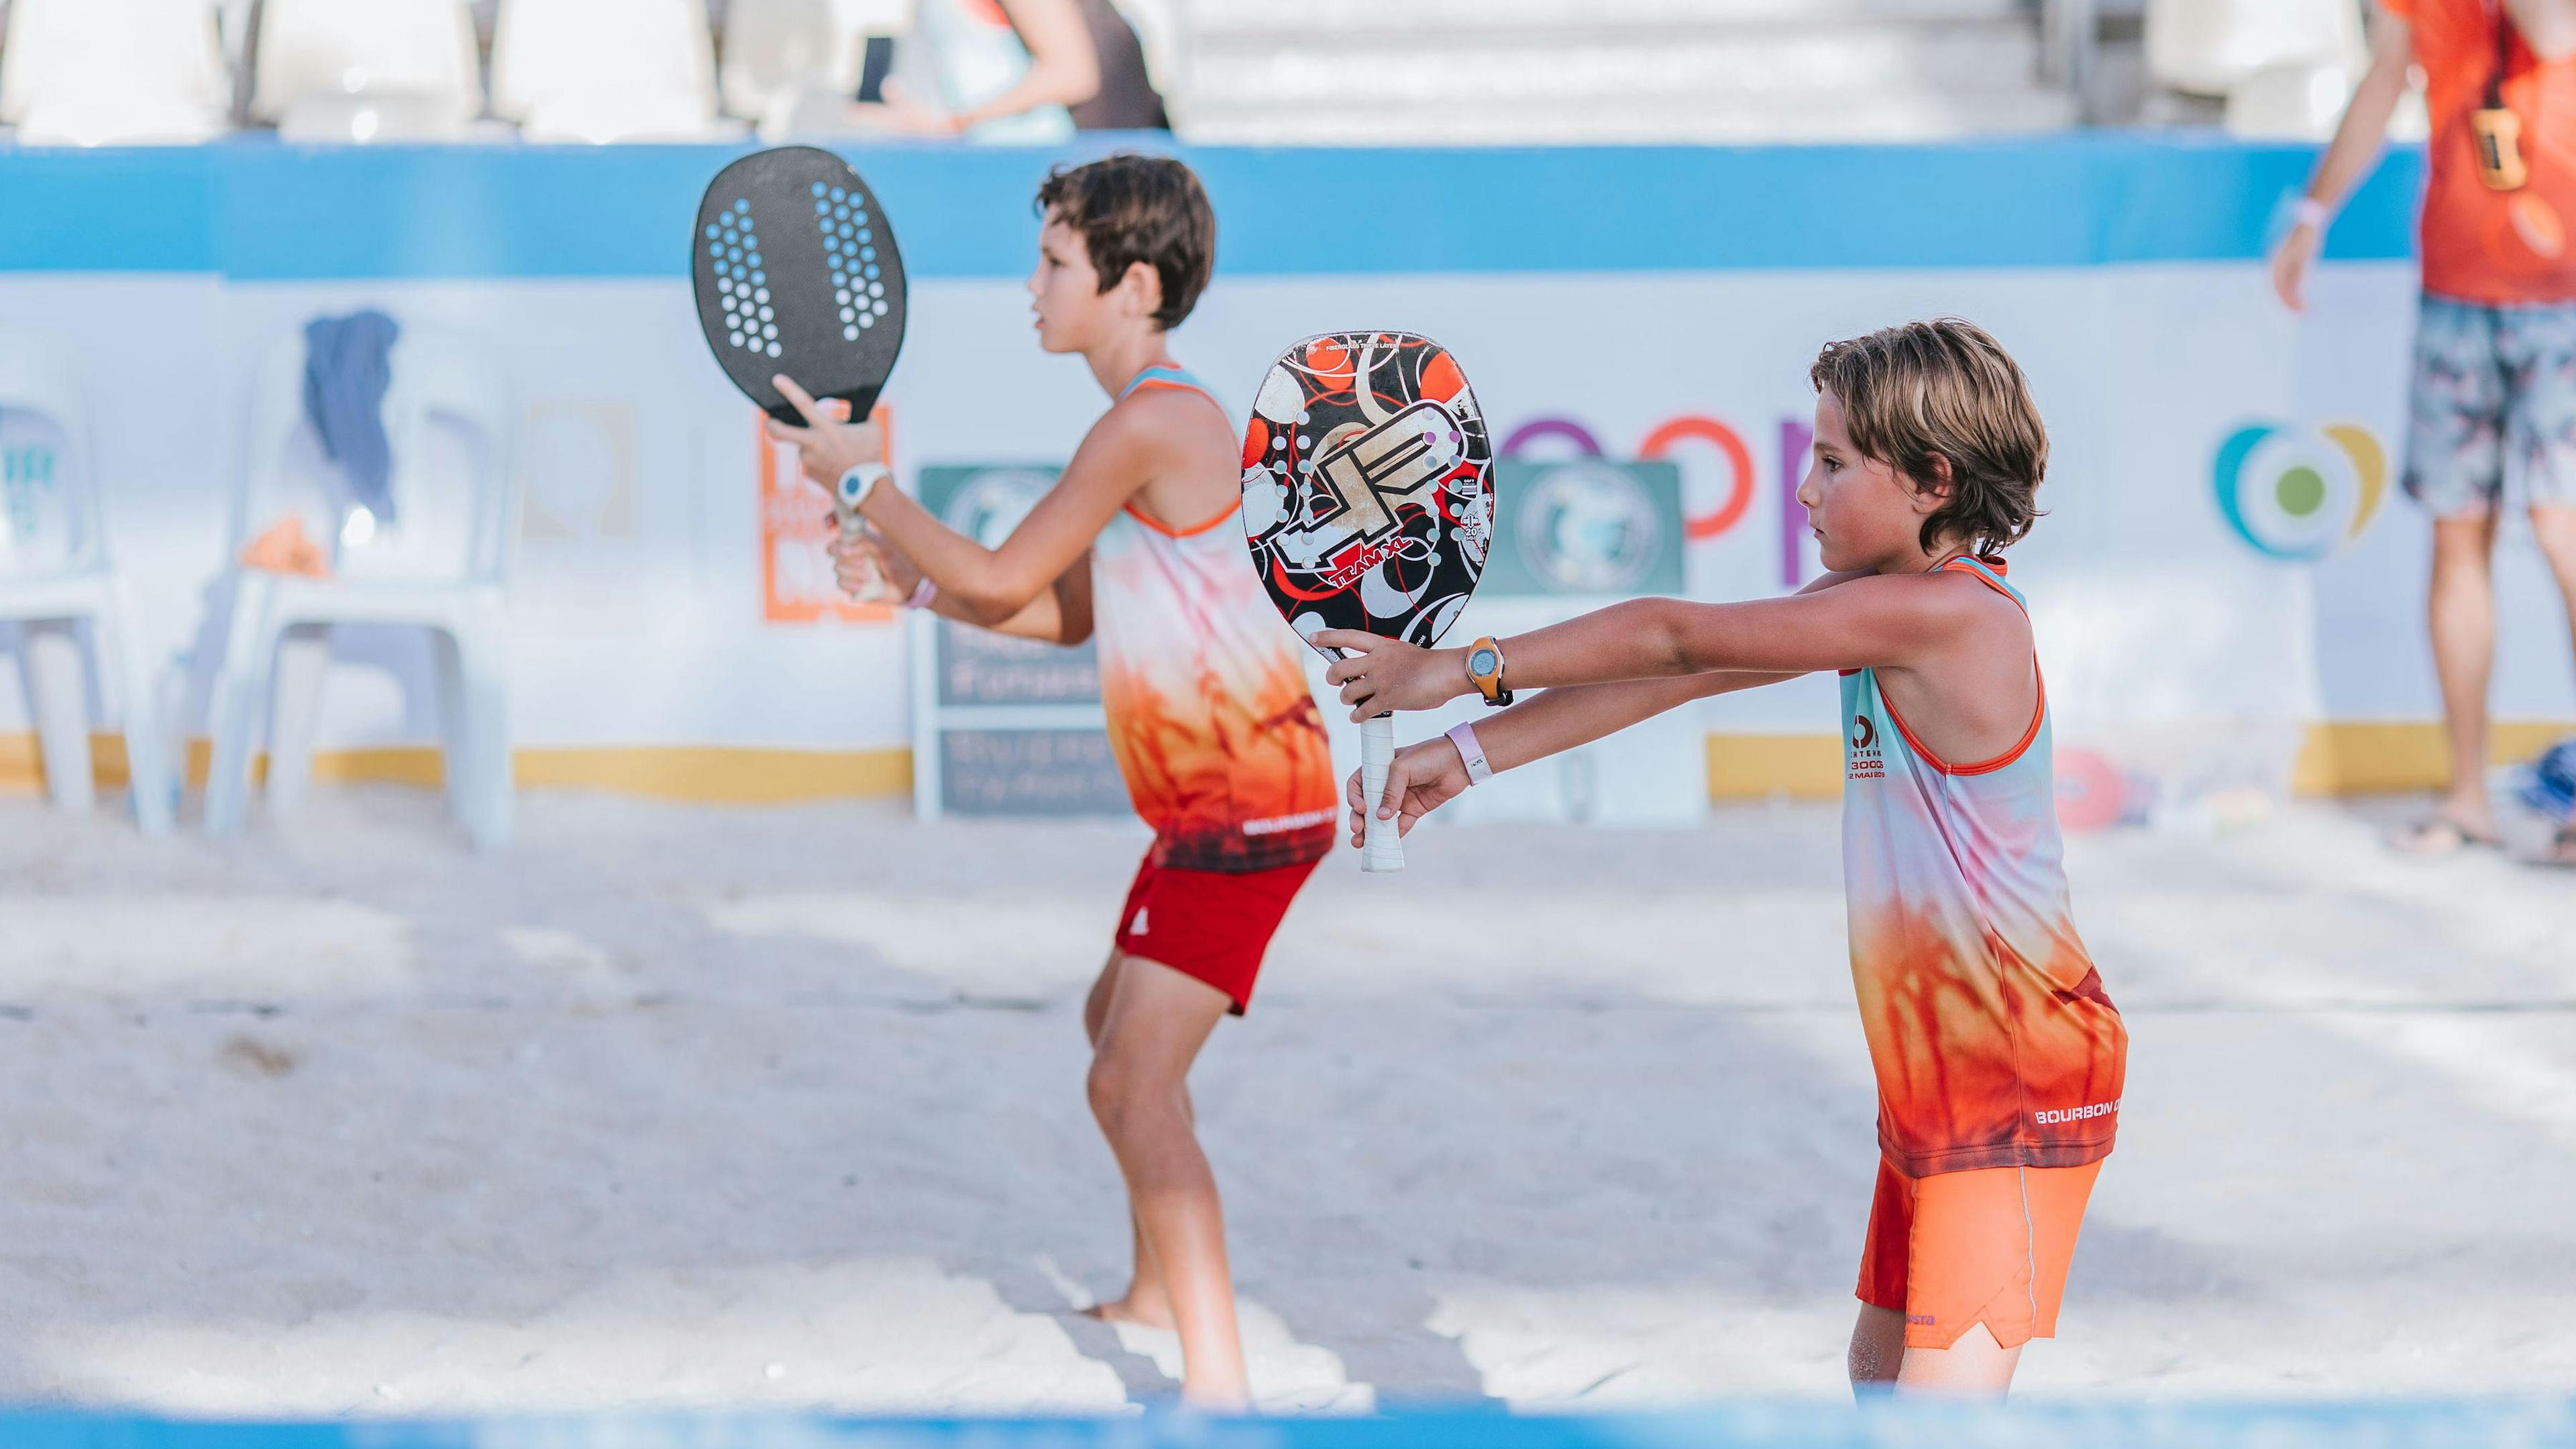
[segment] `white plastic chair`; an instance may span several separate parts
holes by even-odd
[[[0,413],[26,413],[47,422],[63,446],[8,448],[0,462],[0,618],[20,622],[24,667],[51,797],[59,808],[85,812],[95,803],[78,623],[88,622],[97,656],[99,693],[109,717],[122,719],[133,806],[138,823],[149,835],[168,830],[176,794],[149,665],[143,655],[141,620],[128,587],[109,561],[93,444],[76,371],[67,355],[45,337],[0,330]]]
[[[323,626],[341,623],[413,625],[434,631],[449,807],[479,848],[498,847],[509,837],[514,807],[508,716],[504,596],[519,537],[520,485],[515,464],[515,411],[509,388],[494,363],[470,339],[407,322],[391,353],[391,381],[382,409],[392,453],[394,522],[370,536],[353,527],[345,493],[299,495],[293,459],[315,447],[302,404],[306,344],[299,331],[269,349],[254,387],[247,463],[235,503],[231,558],[232,605],[211,692],[213,755],[207,787],[204,827],[211,836],[235,833],[243,824],[257,743],[269,737],[268,803],[273,814],[293,808],[310,779],[311,742],[328,648]],[[242,567],[237,560],[248,541],[290,511],[306,519],[308,536],[335,541],[333,578],[317,579]],[[471,483],[433,475],[429,431],[439,423],[460,428],[479,444]]]
[[[2147,0],[2145,36],[2149,73],[2160,86],[2197,95],[2222,96],[2261,71],[2284,66],[2345,66],[2357,73],[2367,56],[2359,0]]]
[[[493,110],[517,122],[529,140],[588,142],[701,140],[728,133],[718,122],[711,35],[701,0],[504,0],[497,18],[492,55]]]
[[[730,0],[725,13],[721,90],[726,110],[737,117],[766,123],[781,109],[791,110],[807,92],[825,92],[845,101],[855,92],[860,78],[862,32],[844,28],[843,7],[830,0]]]
[[[276,124],[288,139],[375,140],[436,138],[457,135],[483,109],[478,55],[471,11],[460,0],[264,0],[251,112]]]
[[[5,52],[0,54],[0,122],[13,123],[23,144],[185,144],[204,140],[223,131],[231,89],[213,3],[208,0],[15,0],[9,7]]]

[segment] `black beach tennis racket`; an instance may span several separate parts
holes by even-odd
[[[1244,521],[1253,560],[1273,601],[1302,638],[1324,629],[1360,630],[1430,648],[1465,608],[1485,565],[1494,519],[1492,456],[1486,421],[1459,366],[1445,349],[1418,334],[1353,330],[1312,337],[1291,347],[1270,369],[1256,397],[1243,451]],[[1362,723],[1363,783],[1372,806],[1383,794],[1394,748],[1391,714]],[[1367,810],[1361,867],[1371,872],[1403,869],[1399,832]]]
[[[805,420],[769,381],[783,372],[818,399],[844,399],[854,419],[867,419],[895,363],[903,339],[906,311],[905,275],[894,237],[876,198],[851,166],[826,150],[799,146],[766,150],[737,160],[718,173],[702,199],[693,236],[693,279],[702,329],[719,364],[737,387],[776,420],[800,426]]]

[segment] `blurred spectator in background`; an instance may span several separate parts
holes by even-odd
[[[2576,266],[2567,229],[2576,221],[2576,0],[2380,0],[2370,63],[2300,203],[2297,224],[2273,256],[2273,282],[2286,305],[2299,309],[2332,210],[2371,168],[2412,64],[2423,67],[2431,126],[2421,227],[2423,284],[2412,376],[2404,487],[2435,519],[2428,618],[2448,737],[2451,787],[2432,815],[2392,836],[2392,844],[2418,854],[2445,854],[2501,841],[2487,785],[2488,691],[2496,635],[2491,563],[2509,461],[2518,463],[2532,526],[2576,627]],[[2558,830],[2548,861],[2576,866],[2576,825]]]
[[[917,0],[909,33],[897,49],[894,74],[883,91],[892,118],[903,128],[920,134],[955,135],[986,142],[1047,143],[1064,141],[1075,129],[1069,108],[1091,100],[1100,86],[1101,70],[1079,0]]]
[[[1078,0],[1098,67],[1098,87],[1089,99],[1073,104],[1069,111],[1078,130],[1169,130],[1170,124],[1164,100],[1154,87],[1144,47],[1134,25],[1111,0]]]

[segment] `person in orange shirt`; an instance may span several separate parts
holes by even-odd
[[[2422,294],[2414,355],[2404,487],[2435,519],[2429,617],[2451,756],[2450,790],[2432,815],[2392,836],[2392,844],[2418,854],[2444,854],[2501,843],[2486,786],[2488,686],[2496,636],[2491,561],[2509,461],[2517,462],[2531,523],[2576,627],[2576,199],[2576,0],[2380,0],[2370,66],[2299,204],[2297,223],[2271,259],[2276,291],[2298,310],[2333,210],[2371,168],[2412,65],[2423,66],[2432,125],[2421,230]],[[2559,830],[2547,863],[2576,866],[2576,822]]]

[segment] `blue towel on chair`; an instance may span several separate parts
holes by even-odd
[[[389,485],[391,458],[381,405],[390,383],[389,353],[401,330],[386,314],[368,309],[342,318],[318,317],[306,325],[307,358],[304,385],[304,409],[328,457],[340,466],[357,501],[381,522],[392,522],[395,513]]]

